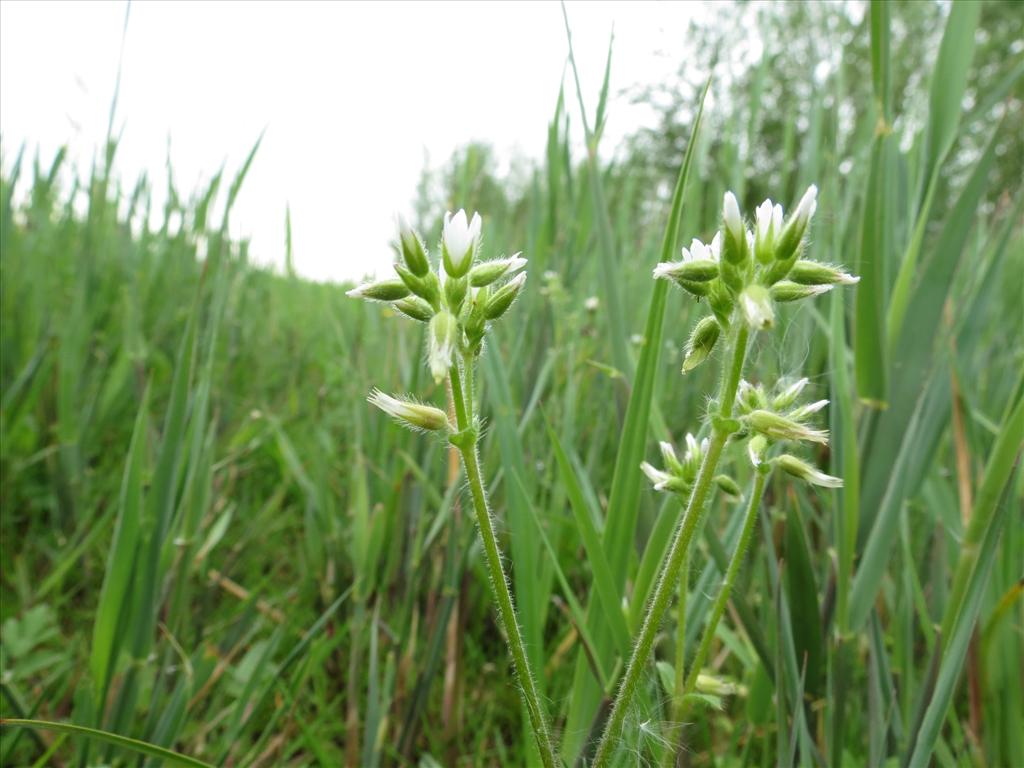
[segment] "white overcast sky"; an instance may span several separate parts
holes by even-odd
[[[168,150],[179,193],[192,194],[224,164],[233,174],[262,130],[266,134],[233,216],[233,234],[251,237],[253,258],[266,264],[283,264],[285,207],[291,207],[295,265],[301,274],[320,280],[352,279],[387,268],[394,212],[409,212],[425,157],[437,167],[460,145],[473,140],[490,141],[502,156],[540,157],[568,55],[561,10],[557,2],[393,2],[389,3],[163,2],[135,2],[130,9],[115,130],[123,135],[115,168],[128,187],[145,171],[152,180],[157,200],[165,185]],[[60,146],[66,144],[75,167],[85,174],[105,137],[125,17],[125,2],[30,2],[3,0],[0,4],[0,131],[7,168],[22,143],[46,165]],[[695,3],[571,2],[567,5],[588,111],[595,108],[610,33],[615,26],[612,91],[665,77],[684,58],[686,21],[702,7]],[[605,141],[609,149],[645,117],[622,97],[613,99]],[[575,94],[566,78],[567,95],[575,108]]]

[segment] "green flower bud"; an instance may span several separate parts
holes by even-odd
[[[719,267],[716,261],[708,259],[686,261],[659,263],[654,270],[653,275],[655,279],[670,279],[682,285],[686,283],[703,283],[711,280],[719,275]]]
[[[761,434],[770,439],[815,442],[823,445],[828,443],[828,431],[813,429],[795,420],[788,418],[767,410],[755,410],[746,417],[746,421],[752,430]]]
[[[742,492],[735,480],[728,476],[723,474],[719,474],[714,477],[715,482],[723,492],[732,497],[737,498],[741,496]]]
[[[684,374],[695,368],[708,358],[717,342],[720,335],[720,327],[714,316],[707,316],[697,323],[692,332],[686,346],[682,370]]]
[[[404,426],[415,430],[436,431],[450,431],[451,427],[445,412],[438,408],[407,400],[398,399],[375,389],[369,395],[368,400],[371,404],[380,409]]]
[[[391,302],[401,299],[409,295],[410,291],[403,281],[391,279],[364,284],[348,291],[347,295],[354,298],[361,298],[372,301]]]
[[[419,277],[425,276],[430,268],[429,260],[422,242],[419,236],[400,214],[397,219],[397,226],[402,255],[406,265],[413,274]]]
[[[470,285],[474,287],[481,287],[489,285],[501,278],[509,276],[517,272],[527,264],[527,260],[517,253],[512,257],[489,261],[478,264],[472,268],[469,274]]]
[[[495,320],[502,316],[508,309],[521,292],[526,280],[526,273],[522,272],[515,276],[512,280],[494,292],[490,297],[484,311],[486,319]]]
[[[468,279],[464,277],[455,278],[447,275],[444,285],[445,300],[447,306],[452,313],[457,315],[461,310],[466,295],[468,290]]]
[[[753,284],[745,288],[739,297],[739,304],[745,320],[752,330],[761,330],[771,328],[774,324],[774,313],[771,296],[766,288],[760,285]]]
[[[770,293],[772,299],[779,302],[792,302],[822,294],[830,290],[833,285],[803,285],[786,280],[778,282],[771,286]]]
[[[439,383],[448,373],[451,367],[458,338],[458,323],[456,319],[450,312],[442,311],[433,316],[430,322],[428,341],[428,363],[434,380]]]
[[[434,313],[433,308],[423,299],[416,296],[409,296],[398,301],[393,304],[394,308],[412,319],[424,322],[429,322]]]
[[[717,320],[722,329],[729,327],[730,317],[734,307],[734,299],[728,290],[719,279],[710,283],[707,295],[709,305]]]
[[[439,283],[437,275],[429,271],[422,277],[415,276],[410,269],[402,264],[395,264],[393,268],[411,292],[422,298],[435,308],[439,306]]]
[[[813,485],[829,488],[839,488],[843,486],[843,479],[825,474],[809,464],[791,455],[783,454],[772,460],[776,465],[787,473]]]
[[[800,200],[795,211],[790,217],[777,240],[775,254],[776,260],[785,262],[792,258],[798,251],[816,207],[817,186],[811,185]]]
[[[842,284],[847,285],[856,284],[861,279],[845,272],[838,266],[823,264],[810,260],[799,259],[794,264],[788,275],[789,279],[798,284],[812,286]]]

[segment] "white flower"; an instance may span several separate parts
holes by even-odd
[[[375,388],[368,397],[368,402],[380,409],[403,425],[416,430],[448,430],[450,426],[447,416],[443,411],[435,407],[425,405],[411,401],[403,400],[388,395]]]
[[[474,213],[472,220],[467,223],[467,216],[463,208],[453,215],[449,213],[445,214],[442,238],[446,263],[449,273],[453,276],[460,277],[468,271],[470,265],[479,240],[482,223],[482,219],[478,213]]]
[[[782,229],[783,210],[781,205],[772,203],[771,199],[766,199],[757,208],[755,212],[756,220],[755,228],[756,240],[761,241],[769,241],[780,234]]]
[[[800,407],[794,410],[789,414],[790,418],[797,420],[802,420],[811,415],[815,414],[827,405],[829,401],[826,398]]]
[[[667,467],[671,468],[679,465],[679,463],[673,446],[668,441],[660,441],[659,446],[664,463]]]
[[[589,312],[595,312],[599,308],[600,302],[597,296],[589,296],[584,302],[584,308]]]
[[[720,250],[720,233],[716,233],[715,237],[710,245],[706,245],[698,239],[693,239],[689,249],[684,247],[682,250],[682,262],[688,262],[702,260],[718,261]],[[665,266],[659,263],[659,267]]]
[[[739,241],[743,234],[743,225],[737,201],[733,193],[730,191],[725,193],[723,201],[723,221],[735,240]]]
[[[812,184],[808,188],[801,199],[793,216],[801,230],[807,226],[816,209],[816,203],[817,189],[816,185]]]
[[[643,462],[640,466],[641,469],[654,486],[655,490],[661,491],[667,489],[669,483],[673,480],[673,476],[667,472],[660,470],[656,468],[648,462]]]

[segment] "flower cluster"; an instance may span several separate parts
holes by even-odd
[[[682,253],[682,261],[657,264],[654,278],[670,280],[698,298],[706,298],[713,314],[698,322],[691,334],[685,350],[683,372],[692,370],[710,355],[722,331],[728,327],[736,308],[744,320],[754,331],[770,328],[774,325],[776,302],[791,302],[821,294],[838,284],[851,284],[859,281],[839,267],[802,258],[809,224],[816,208],[817,189],[813,184],[807,190],[790,216],[785,219],[782,206],[766,199],[756,210],[753,232],[746,228],[735,196],[728,191],[723,198],[723,227],[707,245],[696,239]]]
[[[439,245],[440,259],[435,270],[421,236],[399,216],[397,249],[401,260],[393,266],[399,277],[363,284],[347,292],[352,297],[386,303],[410,318],[428,324],[427,361],[435,381],[439,382],[447,376],[458,354],[479,355],[488,324],[502,316],[520,294],[526,279],[525,267],[527,260],[519,255],[487,261],[480,261],[482,219],[477,212],[470,220],[461,208],[456,214],[445,214],[441,241]],[[404,423],[419,429],[450,429],[449,421],[423,409],[436,410],[408,400],[400,400],[376,391],[370,395],[370,402]]]
[[[747,450],[751,463],[757,468],[777,467],[790,474],[811,484],[832,488],[842,487],[842,480],[821,472],[809,464],[789,454],[782,454],[770,459],[766,457],[769,447],[778,442],[805,442],[827,445],[829,432],[810,426],[809,419],[828,404],[828,400],[820,400],[799,405],[795,404],[809,381],[804,377],[794,383],[779,387],[774,394],[769,395],[762,386],[741,381],[737,398],[737,408],[740,421],[749,435]]]
[[[685,438],[686,450],[681,461],[671,443],[664,441],[659,443],[665,469],[659,469],[647,462],[643,462],[640,467],[652,484],[655,490],[675,493],[685,500],[689,496],[710,442],[707,438],[699,441],[688,432]],[[740,490],[733,479],[725,475],[717,475],[715,479],[716,484],[727,493],[733,496],[740,496]]]

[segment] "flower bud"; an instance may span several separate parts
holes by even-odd
[[[672,444],[666,441],[659,441],[659,448],[662,455],[663,463],[670,472],[677,474],[681,472],[683,468],[677,457]]]
[[[764,455],[768,447],[767,439],[762,435],[754,435],[749,440],[747,446],[747,453],[752,466],[756,468],[760,466],[764,459]]]
[[[810,260],[801,259],[796,261],[788,275],[789,279],[798,284],[812,286],[842,284],[847,285],[856,284],[860,278],[846,273],[838,266],[823,264]]]
[[[641,469],[653,485],[654,489],[658,491],[665,491],[679,493],[689,493],[689,486],[682,479],[668,472],[656,468],[647,462],[643,462],[640,466]]]
[[[461,208],[454,216],[449,213],[445,214],[442,238],[442,257],[446,273],[452,277],[461,277],[467,274],[471,266],[478,245],[482,223],[480,215],[475,213],[471,221],[467,223],[467,215]]]
[[[447,276],[444,283],[444,291],[446,304],[451,312],[457,316],[460,312],[468,290],[468,280],[465,276],[461,277],[455,277]]]
[[[403,281],[392,279],[363,284],[348,291],[346,295],[355,298],[361,298],[372,301],[391,302],[408,296],[410,291]]]
[[[698,673],[695,688],[697,692],[708,695],[721,697],[736,694],[739,690],[738,686],[734,683],[729,682],[722,678],[708,674],[702,673]]]
[[[737,393],[737,400],[741,412],[748,413],[754,410],[763,409],[767,407],[767,401],[762,387],[753,385],[746,380],[742,380],[739,385]]]
[[[430,265],[423,243],[419,236],[400,214],[397,218],[397,226],[402,255],[406,266],[415,276],[422,277],[428,273]]]
[[[795,420],[802,421],[808,417],[816,413],[826,406],[830,402],[826,398],[812,403],[807,404],[795,409],[788,414],[788,417]]]
[[[771,298],[781,303],[797,301],[803,299],[819,295],[828,292],[834,286],[830,285],[802,285],[787,280],[783,280],[775,283],[771,286],[770,291]]]
[[[687,433],[685,438],[687,449],[684,455],[682,470],[682,474],[690,480],[694,480],[702,462],[710,441],[706,438],[699,442],[691,433]]]
[[[395,263],[394,268],[396,272],[411,292],[422,298],[433,307],[438,307],[440,294],[438,276],[434,273],[429,271],[422,277],[415,276],[410,269],[404,265]]]
[[[393,303],[394,308],[403,314],[415,320],[425,322],[429,322],[434,313],[433,308],[424,300],[416,296],[409,296]]]
[[[732,497],[737,498],[741,496],[742,492],[739,486],[733,478],[723,474],[719,474],[714,477],[714,481],[723,492]]]
[[[471,289],[469,308],[464,325],[466,335],[472,349],[477,350],[482,342],[486,328],[486,320],[485,311],[490,295],[490,289],[486,287]]]
[[[719,279],[709,284],[707,296],[709,305],[717,320],[722,329],[729,327],[730,317],[734,307],[734,301],[732,296]]]
[[[766,288],[760,285],[753,284],[745,288],[739,297],[739,304],[745,320],[752,330],[761,330],[771,328],[774,323],[774,312],[772,304],[772,298]]]
[[[810,381],[806,378],[801,378],[778,393],[773,399],[771,405],[774,410],[780,411],[789,408],[796,400]]]
[[[430,322],[428,344],[428,363],[435,382],[439,382],[447,375],[452,364],[455,348],[458,338],[458,324],[456,319],[449,311],[441,311],[433,316]]]
[[[506,284],[494,292],[490,297],[484,309],[485,317],[489,320],[496,320],[506,312],[520,293],[525,283],[527,274],[522,271]]]
[[[723,201],[723,220],[724,226],[721,250],[721,261],[737,267],[746,267],[750,257],[750,246],[747,232],[744,227],[736,199],[732,192],[726,192]]]
[[[829,488],[839,488],[843,486],[843,479],[826,474],[807,463],[789,454],[782,454],[772,461],[787,473],[811,484]]]
[[[775,258],[775,241],[782,230],[782,220],[783,214],[781,205],[773,205],[771,199],[766,199],[756,210],[755,240],[754,251],[756,259],[763,264],[768,264]]]
[[[697,323],[692,332],[685,348],[684,360],[682,366],[682,373],[686,373],[695,368],[708,358],[717,342],[720,335],[720,327],[714,316],[707,316]]]
[[[663,262],[658,264],[654,270],[653,275],[655,279],[670,279],[685,287],[687,283],[702,283],[714,279],[719,274],[719,266],[717,262],[710,259],[702,259],[676,262]]]
[[[749,426],[755,431],[762,434],[770,439],[815,442],[823,445],[828,443],[828,431],[813,429],[795,420],[767,410],[755,410],[746,417]]]
[[[438,408],[407,400],[398,399],[375,389],[369,395],[368,402],[380,409],[404,426],[417,430],[436,431],[440,430],[449,431],[451,427],[445,412]]]
[[[780,261],[786,261],[796,254],[805,234],[811,218],[816,208],[817,187],[812,184],[807,190],[798,204],[796,209],[789,219],[778,238],[776,245],[775,258]]]
[[[474,287],[481,287],[489,285],[502,277],[510,276],[522,269],[527,263],[527,259],[523,258],[517,253],[512,257],[489,261],[478,264],[471,269],[469,277],[470,285]]]

